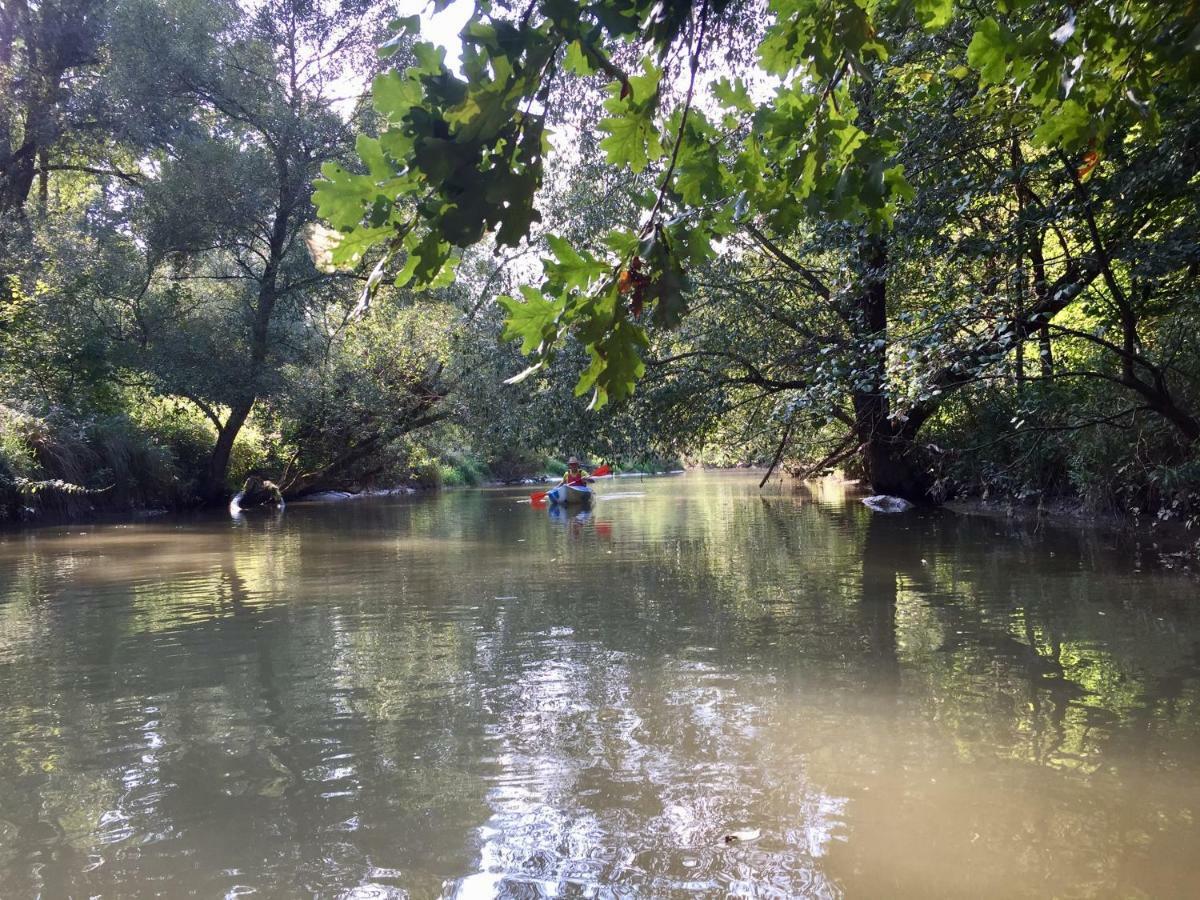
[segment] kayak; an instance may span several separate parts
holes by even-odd
[[[568,506],[583,505],[590,503],[593,497],[593,492],[589,487],[561,484],[546,493],[546,498],[555,504]]]

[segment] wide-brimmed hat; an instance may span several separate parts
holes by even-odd
[[[568,465],[579,465],[579,459],[575,456],[570,456],[568,460]]]

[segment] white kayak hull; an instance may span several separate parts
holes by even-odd
[[[590,503],[593,497],[593,493],[591,489],[585,486],[577,486],[561,484],[547,493],[547,497],[553,504],[568,506],[581,506]]]

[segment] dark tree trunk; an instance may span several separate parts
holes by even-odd
[[[903,431],[893,434],[877,433],[866,447],[867,468],[872,489],[877,493],[900,497],[919,504],[927,504],[933,502],[930,491],[932,484],[928,471],[922,460],[922,455],[913,437]]]
[[[14,4],[15,14],[3,26],[13,29],[14,35],[6,35],[6,56],[11,56],[11,41],[18,31],[29,59],[28,70],[22,74],[26,83],[21,109],[22,125],[21,145],[11,146],[12,126],[10,121],[4,122],[5,141],[0,150],[0,214],[22,214],[34,186],[39,158],[59,136],[55,113],[59,103],[63,74],[80,54],[78,47],[69,45],[68,30],[57,19],[55,10],[40,10],[45,20],[40,27],[31,22],[26,3]]]
[[[916,503],[930,503],[930,480],[920,461],[915,442],[915,430],[906,429],[904,421],[893,419],[886,390],[887,307],[887,280],[888,258],[886,241],[881,235],[867,235],[860,244],[859,255],[861,284],[851,316],[863,344],[871,348],[865,380],[871,383],[869,389],[853,392],[856,433],[863,453],[863,461],[872,489],[877,493],[898,496]]]
[[[251,327],[248,380],[252,386],[256,384],[268,358],[270,343],[270,329],[273,313],[279,298],[279,270],[286,252],[291,215],[294,207],[294,198],[287,159],[280,153],[277,158],[279,182],[279,204],[276,209],[268,247],[269,255],[259,280],[257,302]],[[202,499],[206,504],[220,504],[229,498],[229,490],[226,481],[233,446],[257,399],[257,393],[251,393],[249,397],[233,408],[218,434],[206,476]]]
[[[353,468],[389,442],[443,420],[449,417],[450,411],[437,411],[433,408],[444,399],[437,396],[421,407],[421,411],[401,426],[382,432],[374,432],[358,440],[348,441],[348,446],[343,452],[315,471],[299,474],[282,485],[284,497],[289,500],[328,490],[340,490],[348,487],[345,477]]]
[[[201,491],[201,499],[207,504],[219,504],[228,500],[230,493],[226,482],[233,446],[240,431],[248,417],[253,406],[253,399],[242,403],[233,408],[225,422],[219,430]]]
[[[49,207],[49,151],[43,146],[38,152],[38,203],[40,215],[45,215]]]
[[[22,212],[34,181],[35,161],[37,149],[33,141],[28,141],[0,162],[0,214],[10,214]]]
[[[1040,376],[1044,379],[1052,378],[1054,374],[1054,368],[1053,351],[1050,330],[1048,325],[1044,325],[1038,330],[1039,346]]]
[[[1024,169],[1025,163],[1018,138],[1014,135],[1011,146],[1011,164],[1016,177],[1015,190],[1020,220],[1018,226],[1024,250],[1023,256],[1027,256],[1032,267],[1034,303],[1041,309],[1047,306],[1049,285],[1044,254],[1045,228],[1026,219],[1029,206],[1036,206],[1037,200],[1025,179]],[[1043,379],[1053,377],[1053,362],[1051,338],[1048,321],[1044,321],[1037,330],[1039,346],[1040,375]],[[1018,311],[1015,321],[1023,321],[1027,311],[1023,308]],[[1018,341],[1017,348],[1023,354],[1023,341]]]

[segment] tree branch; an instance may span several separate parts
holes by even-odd
[[[781,459],[793,427],[793,422],[789,421],[785,428],[776,452],[771,463],[759,484],[760,489],[766,484]]]
[[[812,271],[786,252],[751,223],[746,223],[745,228],[758,243],[780,262],[793,271],[799,274],[814,292],[824,300],[829,300],[831,296],[831,291]]]
[[[114,170],[103,169],[84,165],[62,164],[53,164],[38,167],[35,171],[35,175],[57,171],[75,171],[102,177],[113,177],[124,181],[129,184],[136,186],[141,185],[141,175]]]

